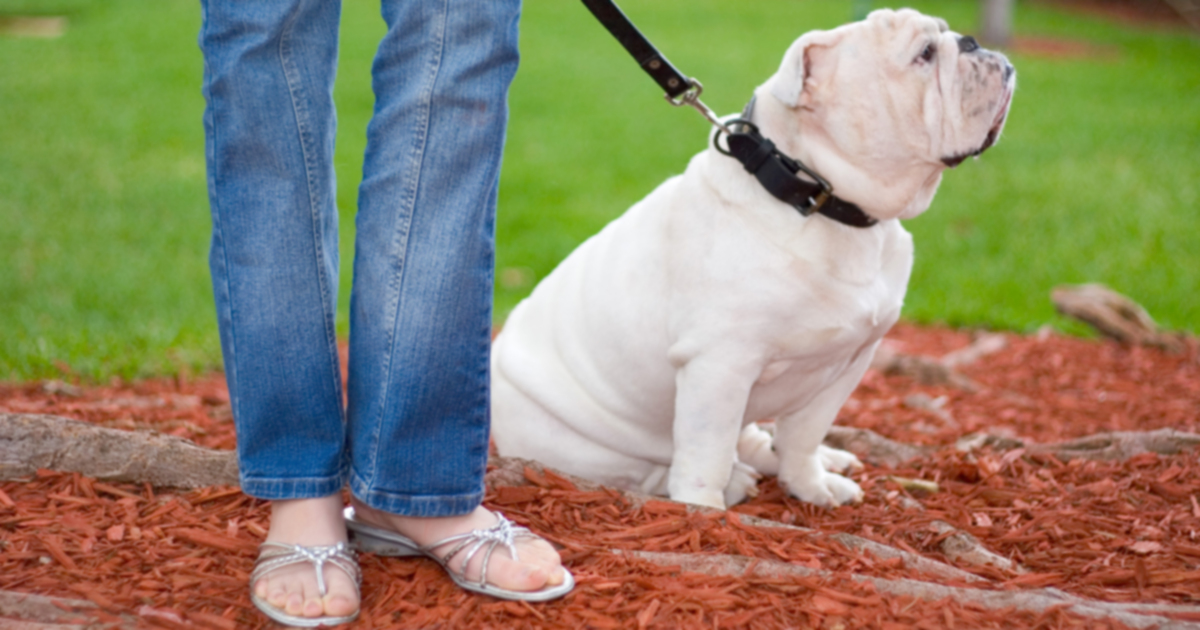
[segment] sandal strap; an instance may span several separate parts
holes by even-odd
[[[265,575],[277,569],[302,562],[308,562],[314,565],[319,593],[322,597],[328,593],[323,573],[324,565],[328,563],[341,570],[353,580],[356,590],[360,589],[361,573],[354,551],[342,542],[329,546],[313,546],[309,547],[275,542],[265,542],[260,545],[260,555],[250,578],[252,584]]]
[[[465,580],[469,562],[479,552],[483,550],[483,558],[478,585],[483,586],[487,584],[488,566],[490,559],[498,546],[505,546],[513,560],[519,561],[515,540],[522,537],[538,537],[526,528],[515,525],[500,513],[496,513],[498,520],[496,524],[486,529],[478,529],[462,534],[451,536],[434,543],[420,547],[421,551],[439,558],[442,565],[449,570],[453,570]],[[466,550],[459,568],[455,570],[450,567],[451,559]],[[433,549],[457,542],[450,551],[439,556],[433,553]]]

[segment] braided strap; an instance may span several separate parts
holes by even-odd
[[[361,572],[355,553],[344,543],[340,542],[331,546],[317,546],[309,547],[273,542],[265,542],[260,545],[261,551],[256,565],[250,577],[252,585],[268,573],[283,567],[303,562],[308,562],[314,565],[319,593],[323,598],[327,593],[327,586],[325,582],[323,571],[325,564],[333,565],[351,577],[357,591],[361,583]]]
[[[483,558],[478,585],[482,587],[487,584],[488,566],[490,559],[497,547],[504,546],[514,561],[519,561],[515,540],[522,537],[538,537],[526,528],[515,525],[501,514],[496,513],[499,522],[487,529],[479,529],[463,534],[452,536],[420,548],[424,552],[435,557],[433,550],[451,543],[458,542],[450,551],[440,556],[439,561],[448,570],[453,570],[450,565],[451,560],[461,552],[466,551],[459,567],[456,571],[463,580],[468,579],[466,575],[469,563],[478,552],[483,551]]]

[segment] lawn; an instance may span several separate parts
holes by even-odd
[[[53,39],[0,37],[0,351],[0,381],[72,375],[93,379],[209,369],[220,363],[207,266],[209,219],[204,177],[198,4],[190,0],[0,0],[0,14],[64,14],[70,21],[64,36]],[[917,262],[904,316],[910,320],[1028,331],[1047,324],[1078,331],[1053,313],[1048,290],[1060,283],[1101,281],[1141,302],[1165,326],[1200,331],[1200,247],[1200,38],[1183,31],[1128,26],[1025,3],[1017,11],[1017,34],[1085,44],[1086,56],[1053,57],[1013,51],[1020,83],[1005,137],[990,153],[949,173],[930,212],[906,224],[916,238]],[[577,1],[527,0],[522,28],[522,65],[513,88],[510,134],[502,180],[498,234],[497,322],[571,249],[683,165],[706,141],[705,123],[694,112],[666,106],[656,88]],[[785,47],[804,30],[835,26],[851,17],[851,0],[766,0],[750,3],[707,0],[625,0],[624,8],[680,68],[706,83],[705,101],[722,113],[740,109],[752,89],[774,70]],[[367,72],[383,25],[372,2],[346,0],[338,87],[339,125],[337,160],[343,253],[340,330],[345,335],[355,197],[372,98]],[[960,32],[974,31],[977,3],[943,0],[907,3],[946,18]]]

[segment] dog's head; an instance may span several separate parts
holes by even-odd
[[[914,217],[928,207],[944,170],[994,145],[1004,127],[1015,84],[1015,71],[1004,55],[981,48],[973,38],[950,31],[945,21],[905,9],[874,11],[866,20],[827,31],[811,31],[797,40],[786,53],[780,69],[763,87],[779,106],[767,109],[765,122],[787,137],[778,143],[791,150],[833,183],[837,195],[857,203],[879,219]]]

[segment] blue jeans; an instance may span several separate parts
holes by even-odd
[[[507,114],[507,92],[516,68],[519,0],[383,0],[383,15],[388,28],[372,67],[376,105],[370,125],[359,201],[350,322],[350,363],[344,407],[334,323],[339,260],[333,160],[335,115],[332,93],[337,57],[340,2],[325,0],[202,0],[206,150],[213,228],[210,263],[226,372],[237,432],[241,482],[244,492],[263,499],[313,498],[337,493],[348,483],[355,496],[373,508],[410,516],[449,516],[470,512],[481,502],[488,447],[489,365],[495,205]]]

